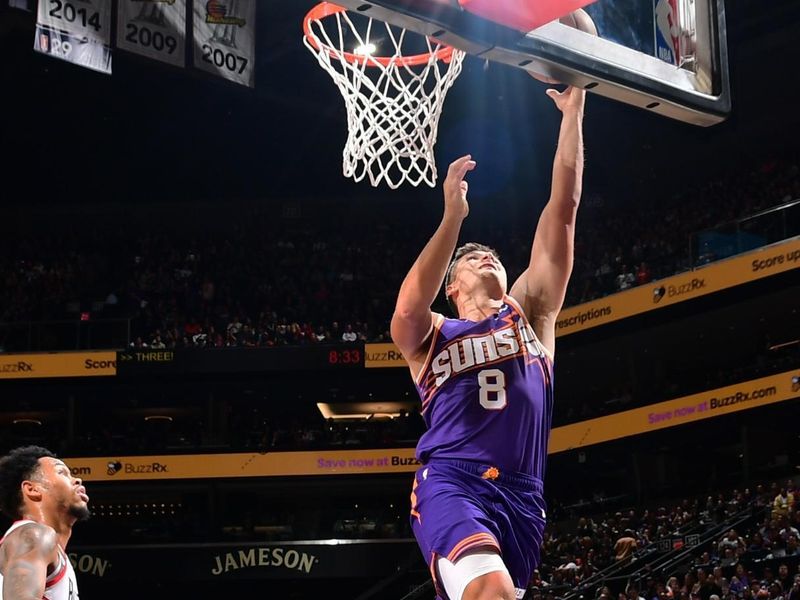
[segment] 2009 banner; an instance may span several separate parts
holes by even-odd
[[[180,67],[185,67],[186,13],[186,0],[173,0],[169,2],[163,2],[135,0],[120,0],[118,4],[116,46],[121,49]]]

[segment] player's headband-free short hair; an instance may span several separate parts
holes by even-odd
[[[451,262],[446,272],[445,281],[445,296],[452,312],[457,318],[458,314],[457,307],[447,292],[447,289],[453,281],[455,276],[456,266],[459,260],[466,255],[472,252],[489,252],[499,260],[499,255],[496,250],[486,245],[475,242],[468,242],[457,249]]]
[[[17,519],[21,516],[20,512],[23,504],[21,485],[23,481],[31,479],[40,467],[39,459],[45,457],[56,458],[56,455],[45,448],[37,446],[25,446],[14,449],[0,460],[0,510],[13,519]]]

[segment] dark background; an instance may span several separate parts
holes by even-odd
[[[8,209],[35,202],[56,204],[119,201],[133,202],[256,199],[267,203],[278,198],[364,198],[363,211],[381,212],[374,200],[390,197],[427,202],[439,194],[427,189],[374,190],[365,184],[354,184],[341,176],[341,151],[345,134],[344,105],[332,82],[301,43],[301,21],[312,2],[259,3],[257,30],[257,70],[255,91],[209,78],[191,69],[179,70],[115,50],[112,76],[101,75],[33,52],[33,15],[0,6],[0,39],[3,123],[0,136],[5,156],[0,167],[7,185],[0,201]],[[656,190],[668,193],[685,189],[686,183],[725,173],[766,154],[777,154],[795,147],[798,121],[794,95],[800,5],[790,0],[738,0],[727,5],[734,112],[727,122],[709,129],[696,128],[590,95],[585,122],[587,155],[586,194],[600,194],[612,203],[636,202],[637,194]],[[459,154],[471,152],[479,162],[471,190],[476,210],[485,201],[528,204],[545,200],[559,116],[539,83],[518,70],[469,58],[445,105],[436,152],[440,170]]]

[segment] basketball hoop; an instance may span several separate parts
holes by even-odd
[[[393,190],[405,181],[416,186],[423,182],[432,187],[436,184],[437,174],[433,151],[437,135],[439,119],[446,94],[461,71],[464,53],[430,38],[415,34],[364,15],[350,14],[345,8],[323,1],[314,7],[304,18],[304,43],[334,80],[345,100],[348,125],[348,135],[343,154],[343,174],[359,182],[368,176],[371,184],[377,187],[383,180]],[[379,44],[391,47],[383,56],[377,56]]]

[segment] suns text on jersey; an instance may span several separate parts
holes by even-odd
[[[431,363],[432,372],[436,377],[435,384],[438,388],[453,375],[478,367],[499,362],[523,355],[540,356],[541,352],[532,328],[528,323],[519,322],[483,335],[462,337],[452,341],[435,356]]]

